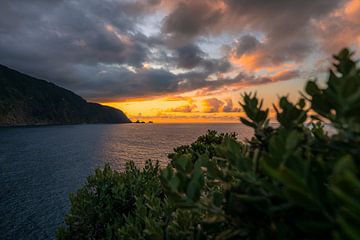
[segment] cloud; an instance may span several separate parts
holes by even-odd
[[[360,47],[360,5],[358,0],[315,0],[311,1],[259,0],[205,0],[201,1],[179,0],[149,0],[145,1],[109,0],[104,1],[88,0],[57,1],[37,0],[6,0],[1,2],[0,15],[0,63],[36,77],[45,79],[72,90],[90,100],[122,100],[130,98],[143,98],[155,96],[165,96],[195,91],[206,94],[216,91],[229,91],[247,86],[288,80],[302,76],[310,68],[303,65],[303,61],[310,55],[317,58],[323,58],[322,52],[332,53],[344,46]],[[228,49],[225,53],[217,50],[222,47]],[[224,108],[230,109],[229,104],[224,102]]]
[[[177,66],[181,68],[191,69],[197,67],[203,60],[202,56],[204,55],[203,51],[197,46],[193,44],[190,44],[183,46],[176,49],[177,57]]]
[[[135,73],[126,68],[115,66],[99,65],[97,69],[83,67],[84,69],[72,77],[76,79],[77,75],[85,77],[90,81],[86,82],[81,82],[81,84],[91,85],[91,87],[87,87],[88,91],[80,91],[81,94],[95,100],[110,101],[122,100],[135,97],[142,98],[167,95],[172,94],[179,94],[189,92],[196,90],[200,90],[205,94],[226,88],[234,88],[239,89],[251,85],[255,85],[269,83],[276,81],[285,81],[297,76],[300,74],[296,71],[285,71],[274,75],[274,77],[268,76],[256,76],[243,72],[238,73],[235,77],[220,78],[216,80],[209,80],[208,77],[213,72],[201,71],[193,71],[185,73],[174,74],[164,69],[137,69]],[[82,89],[82,85],[77,85],[78,88]],[[121,79],[117,78],[121,75]],[[97,78],[101,81],[96,81]]]
[[[247,52],[256,50],[256,60],[253,64],[259,67],[264,66],[271,66],[290,61],[302,61],[316,47],[317,41],[314,37],[315,29],[313,26],[313,22],[324,18],[343,5],[346,1],[340,0],[289,1],[281,0],[272,1],[264,0],[232,0],[216,1],[207,0],[203,1],[181,1],[176,6],[172,13],[165,19],[163,30],[164,34],[170,34],[175,40],[177,45],[186,44],[190,41],[201,36],[218,35],[224,32],[232,33],[241,32],[246,33],[238,42],[235,53],[239,56]],[[261,45],[258,39],[246,32],[260,33],[264,39]],[[197,21],[192,21],[192,16],[197,16]]]
[[[229,16],[238,16],[237,20],[240,26],[246,26],[248,29],[262,32],[265,38],[261,47],[256,50],[257,59],[255,64],[258,66],[267,66],[279,64],[290,61],[301,61],[309,54],[316,44],[316,40],[313,33],[312,22],[322,18],[326,16],[339,7],[345,1],[332,0],[296,1],[291,1],[279,0],[275,1],[257,0],[253,1],[249,0],[228,0],[226,2],[229,8]]]
[[[181,46],[186,44],[196,37],[200,34],[204,33],[210,30],[211,26],[215,24],[220,20],[221,16],[221,11],[213,6],[210,1],[180,1],[177,5],[175,9],[164,19],[164,23],[162,29],[163,33],[167,34],[171,45],[176,46]]]
[[[90,98],[108,101],[120,100],[133,97],[144,97],[165,95],[170,92],[175,92],[177,81],[176,82],[177,76],[169,72],[162,69],[139,69],[135,72],[128,70],[128,69],[115,66],[97,66],[100,68],[92,74],[91,69],[84,71],[83,76],[86,74],[91,80],[84,84],[88,85],[91,84],[90,91],[80,92]],[[100,81],[95,81],[95,79],[100,79]],[[98,74],[99,71],[102,74]]]
[[[232,99],[228,98],[230,99],[226,99],[225,102],[225,104],[223,108],[223,112],[240,112],[241,109],[238,107],[234,106]]]
[[[202,101],[203,111],[203,112],[208,113],[222,112],[221,111],[222,107],[224,106],[224,102],[223,102],[216,98],[210,98]]]
[[[216,98],[210,98],[208,99],[202,100],[203,112],[206,113],[218,113],[223,112],[227,113],[236,112],[240,112],[240,108],[234,105],[232,99],[228,98],[223,101]]]
[[[285,70],[280,72],[279,72],[275,74],[272,78],[272,81],[282,81],[286,80],[293,79],[300,76],[300,72],[297,70]]]
[[[316,30],[316,32],[321,42],[322,49],[329,55],[337,52],[341,50],[344,46],[348,46],[354,48],[360,48],[360,1],[356,0],[351,0],[342,8],[337,10],[332,14],[314,23]]]
[[[254,51],[261,43],[260,42],[257,38],[251,35],[244,35],[236,42],[235,49],[234,49],[236,56],[240,57],[241,56],[246,53]]]
[[[223,73],[228,71],[231,67],[230,62],[225,58],[216,59],[207,57],[205,53],[198,46],[194,44],[189,44],[175,49],[176,57],[172,59],[176,63],[176,67],[190,70],[196,68],[202,68],[204,72],[209,75],[215,73]],[[168,61],[171,59],[167,59]]]
[[[190,103],[194,102],[193,101],[193,99],[189,97],[177,96],[170,96],[172,97],[167,97],[166,96],[165,101],[186,101]]]
[[[77,85],[86,86],[87,79],[79,74],[84,67],[91,68],[91,72],[98,68],[98,64],[124,64],[136,67],[140,67],[147,58],[152,41],[137,30],[136,24],[140,16],[146,14],[147,4],[138,2],[129,2],[107,1],[106,4],[101,4],[97,1],[92,0],[88,1],[80,0],[76,1],[58,1],[51,3],[47,1],[36,1],[36,4],[31,1],[5,1],[2,5],[0,12],[0,62],[9,66],[38,77],[47,79],[77,91]],[[77,80],[71,76],[76,74]]]
[[[174,112],[189,113],[195,111],[197,108],[198,107],[194,104],[190,104],[192,105],[185,105],[174,108],[168,109],[167,112]]]

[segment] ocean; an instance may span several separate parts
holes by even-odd
[[[252,132],[249,128],[239,123],[189,123],[184,124],[118,124],[76,125],[12,128],[0,128],[0,235],[2,240],[17,239],[54,239],[57,227],[63,224],[64,216],[70,207],[69,194],[74,192],[85,183],[86,177],[93,173],[96,168],[108,163],[115,169],[119,171],[123,170],[127,161],[134,161],[140,168],[147,159],[159,160],[164,167],[168,162],[167,155],[172,152],[173,148],[185,144],[190,144],[199,136],[206,133],[208,129],[216,130],[220,132],[236,132],[241,140],[251,136]]]

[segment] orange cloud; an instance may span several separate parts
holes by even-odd
[[[171,108],[166,111],[167,112],[181,112],[186,113],[193,112],[196,108],[197,110],[197,106],[194,104],[190,105],[185,105],[174,108]]]
[[[234,106],[233,102],[231,98],[228,98],[223,101],[216,98],[208,98],[210,99],[206,99],[202,100],[202,105],[204,114],[205,113],[224,113],[239,112],[240,110],[240,108],[235,106]]]
[[[259,58],[256,53],[250,54],[245,54],[240,57],[237,57],[236,54],[232,53],[229,57],[229,61],[233,64],[244,68],[249,71],[256,70],[258,69],[257,58]]]
[[[194,102],[192,101],[194,100],[190,97],[176,96],[169,96],[171,97],[167,97],[163,100],[168,101],[186,101],[190,103]]]
[[[234,106],[233,102],[231,98],[227,98],[229,99],[225,99],[225,104],[222,110],[224,112],[239,112],[241,111],[240,107],[238,107]]]
[[[285,62],[281,63],[273,62],[270,60],[271,56],[270,57],[269,53],[259,50],[253,52],[244,54],[239,57],[233,51],[229,56],[229,60],[233,65],[237,66],[246,70],[246,71],[253,72],[264,70],[268,72],[270,78],[270,74],[274,72],[279,72],[288,71],[289,69],[293,69],[298,65],[292,62]]]
[[[288,80],[299,76],[299,72],[296,70],[287,69],[280,71],[275,74],[271,77],[272,81],[279,81]]]
[[[339,51],[341,48],[345,47],[360,48],[360,0],[351,0],[346,4],[344,8],[337,9],[328,16],[318,21],[314,22],[314,25],[317,31],[316,32],[320,40],[322,48],[329,54]]]
[[[203,111],[203,112],[208,113],[221,112],[221,110],[224,104],[225,103],[221,101],[216,98],[209,98],[211,99],[206,99],[202,101]]]
[[[355,23],[359,23],[360,15],[360,1],[358,0],[352,0],[345,6],[344,11],[345,15],[348,20],[353,22]]]

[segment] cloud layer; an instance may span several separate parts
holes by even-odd
[[[132,98],[142,98],[192,92],[205,95],[223,91],[239,89],[245,86],[296,79],[307,71],[311,72],[309,61],[315,62],[344,46],[360,48],[360,5],[358,0],[315,0],[309,1],[269,0],[207,0],[201,1],[179,0],[107,0],[103,1],[89,0],[52,1],[42,0],[4,0],[0,6],[0,63],[38,77],[43,78],[75,91],[87,99],[99,101],[114,101]],[[207,111],[234,111],[232,102],[217,100],[209,97]],[[195,111],[190,105],[173,111]]]

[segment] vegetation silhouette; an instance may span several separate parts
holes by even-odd
[[[71,208],[65,219],[66,226],[59,228],[57,235],[58,239],[354,239],[360,239],[360,103],[360,70],[351,58],[352,54],[348,49],[343,49],[335,58],[334,70],[331,70],[326,88],[320,88],[316,81],[309,81],[306,86],[304,96],[296,103],[292,103],[285,97],[280,98],[275,110],[279,126],[275,127],[269,124],[269,110],[262,107],[262,101],[253,94],[244,94],[241,104],[246,116],[240,119],[242,123],[254,129],[254,135],[250,140],[239,142],[234,135],[221,134],[211,131],[189,146],[181,146],[169,155],[171,161],[166,168],[160,169],[159,164],[148,161],[142,170],[135,167],[133,162],[128,163],[125,171],[121,173],[112,171],[109,166],[98,170],[76,194],[71,196]],[[324,129],[328,123],[334,128],[334,133],[328,134]]]

